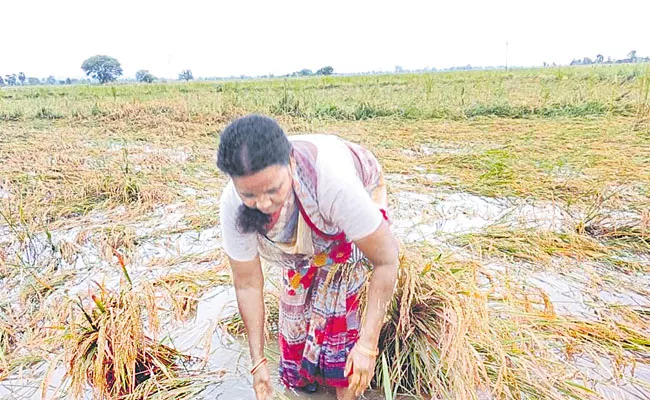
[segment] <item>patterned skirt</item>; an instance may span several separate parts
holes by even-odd
[[[356,262],[336,263],[316,255],[310,264],[300,268],[284,270],[279,319],[280,377],[284,384],[290,387],[305,387],[314,383],[335,387],[348,387],[348,381],[344,373],[347,357],[358,338],[361,317],[359,295],[370,270],[370,263],[364,258]]]

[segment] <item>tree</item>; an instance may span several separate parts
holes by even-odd
[[[38,78],[32,77],[28,77],[27,80],[29,85],[39,85],[41,82]]]
[[[143,82],[150,83],[154,82],[157,78],[151,74],[148,70],[141,70],[136,72],[136,80],[139,82]]]
[[[299,77],[300,76],[309,76],[313,75],[313,72],[309,69],[303,69],[298,72]]]
[[[67,79],[66,77],[65,84],[69,85],[72,84],[72,79],[68,77]]]
[[[9,74],[5,76],[5,78],[7,85],[11,86],[15,86],[17,83],[17,78],[16,74]]]
[[[2,76],[0,76],[0,86],[4,86],[5,85],[4,78],[3,80]]]
[[[604,56],[602,54],[598,54],[596,57],[596,63],[600,64],[604,62]]]
[[[334,71],[333,67],[329,66],[327,66],[320,69],[316,72],[316,75],[331,75],[335,72]]]
[[[582,63],[582,64],[587,65],[593,64],[593,61],[588,57],[584,57]]]
[[[194,78],[191,70],[183,70],[179,75],[179,80],[183,80],[187,81],[195,79]]]
[[[23,72],[19,72],[18,77],[19,82],[20,80],[21,85],[24,85],[26,78],[25,74]]]
[[[628,59],[632,62],[636,62],[637,60],[637,54],[636,56],[637,51],[635,50],[633,50],[628,53]]]
[[[57,82],[54,76],[50,75],[46,80],[45,83],[49,84],[50,85],[55,85]]]
[[[114,58],[104,55],[98,55],[91,57],[84,61],[81,67],[87,75],[97,80],[102,84],[115,81],[123,72],[120,63]]]

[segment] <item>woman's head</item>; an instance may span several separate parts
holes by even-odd
[[[292,187],[292,174],[289,166],[292,146],[283,130],[273,119],[258,115],[249,115],[234,121],[221,133],[217,165],[222,171],[230,176],[244,204],[238,219],[239,228],[245,232],[255,232],[265,233],[272,214],[280,211],[287,199]]]

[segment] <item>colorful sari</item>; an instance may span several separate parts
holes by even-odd
[[[348,354],[357,340],[360,328],[359,293],[366,281],[371,265],[354,244],[347,240],[345,233],[328,223],[319,211],[317,195],[318,179],[315,168],[317,149],[310,143],[295,141],[293,155],[296,162],[293,179],[293,194],[282,210],[279,219],[266,235],[258,237],[260,257],[269,265],[278,266],[282,269],[282,292],[280,296],[279,338],[280,356],[280,376],[283,383],[290,387],[305,387],[315,382],[336,387],[347,387],[348,383],[344,370]],[[386,212],[386,190],[380,165],[374,156],[362,147],[345,142],[353,156],[358,177],[384,217],[388,219]]]

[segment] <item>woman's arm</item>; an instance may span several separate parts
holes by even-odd
[[[251,261],[242,262],[230,259],[238,307],[247,333],[252,365],[257,365],[264,357],[264,339],[265,311],[263,295],[264,280],[259,255]],[[257,400],[271,399],[273,390],[269,373],[266,363],[257,369],[253,377],[253,384]]]
[[[263,290],[264,280],[259,255],[252,260],[243,262],[230,259],[230,263],[232,272],[238,307],[246,329],[252,362],[254,364],[264,357],[264,332],[265,312],[263,296]]]
[[[372,235],[354,242],[373,265],[373,271],[370,277],[366,312],[359,336],[359,342],[370,349],[376,349],[387,308],[392,299],[396,283],[399,260],[399,248],[387,222],[383,221],[378,229]]]
[[[369,283],[366,312],[357,343],[348,357],[346,368],[346,376],[352,369],[353,373],[349,378],[349,390],[358,396],[368,387],[374,375],[375,359],[364,354],[364,350],[359,350],[355,347],[359,345],[366,351],[373,351],[377,348],[380,334],[387,308],[393,296],[396,284],[399,259],[399,250],[397,242],[392,234],[386,221],[382,221],[378,229],[370,235],[354,242],[374,266]]]

